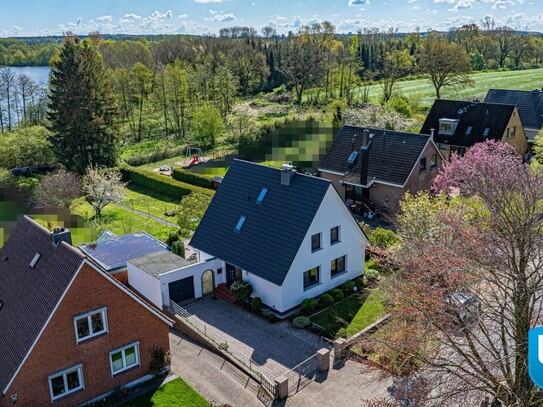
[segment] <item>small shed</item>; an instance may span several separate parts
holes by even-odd
[[[198,263],[193,263],[171,252],[156,252],[129,260],[127,264],[128,278],[131,288],[137,291],[159,308],[164,306],[169,307],[170,301],[181,303],[190,301],[212,292],[216,285],[216,272],[222,273],[222,262],[215,259]]]

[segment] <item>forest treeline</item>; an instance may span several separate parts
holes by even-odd
[[[386,102],[391,98],[397,81],[410,75],[426,75],[434,86],[438,98],[443,87],[468,84],[470,72],[488,69],[521,69],[541,66],[543,57],[543,37],[516,31],[509,27],[496,25],[493,19],[488,18],[478,24],[469,24],[442,34],[437,32],[400,34],[395,30],[364,29],[353,35],[336,34],[334,26],[328,22],[313,25],[280,37],[269,26],[259,32],[249,27],[234,27],[222,29],[218,36],[168,36],[115,39],[92,32],[85,39],[102,57],[118,108],[118,120],[121,124],[121,136],[137,141],[163,135],[184,138],[194,130],[201,131],[200,123],[195,123],[194,117],[208,121],[205,126],[220,129],[222,125],[228,125],[228,118],[236,100],[253,97],[262,93],[273,92],[272,101],[305,105],[325,105],[336,99],[349,106],[367,103],[369,86],[379,80],[383,89],[382,101]],[[0,130],[9,130],[17,123],[35,124],[44,117],[45,93],[40,93],[28,84],[27,78],[15,77],[4,67],[0,72]],[[52,39],[41,41],[0,39],[0,65],[32,65],[53,64],[58,58],[61,45]],[[239,128],[252,118],[237,116]],[[201,144],[213,144],[213,140],[204,140]]]

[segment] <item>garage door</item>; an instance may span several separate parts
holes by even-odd
[[[194,287],[193,276],[169,283],[169,290],[170,300],[178,303],[193,299],[194,299]]]

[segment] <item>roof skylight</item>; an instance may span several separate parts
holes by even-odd
[[[241,215],[239,219],[237,224],[235,228],[235,231],[239,233],[241,230],[246,219],[246,216]]]
[[[37,252],[32,259],[29,264],[29,265],[30,268],[34,268],[36,264],[40,258],[41,257],[41,253],[39,252]]]
[[[263,201],[268,191],[268,188],[264,187],[263,187],[258,197],[256,202],[257,204],[261,204]]]
[[[483,134],[484,137],[487,137],[489,134],[490,128],[485,128]]]

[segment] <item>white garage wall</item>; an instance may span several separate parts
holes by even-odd
[[[128,277],[129,285],[158,307],[162,309],[162,293],[159,279],[138,268],[138,267],[128,262],[127,263]]]
[[[223,272],[221,276],[225,275],[225,266],[224,262],[217,259],[214,259],[197,263],[178,269],[160,275],[160,283],[159,285],[164,306],[169,306],[170,301],[168,285],[169,283],[183,279],[192,276],[194,277],[194,290],[195,298],[202,297],[201,276],[206,270],[210,269],[214,272],[215,278],[215,286],[221,282],[217,276],[217,268],[222,268]]]

